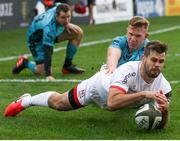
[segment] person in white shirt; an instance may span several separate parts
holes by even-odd
[[[45,6],[42,0],[37,0],[35,7],[35,16],[39,15],[45,12],[46,11]]]
[[[169,104],[171,95],[171,87],[169,83],[165,78],[161,72],[163,68],[165,61],[168,48],[166,44],[162,43],[159,41],[150,41],[145,48],[145,51],[141,61],[131,61],[120,66],[115,70],[113,74],[107,73],[107,65],[103,65],[100,71],[90,78],[81,82],[72,89],[62,94],[52,91],[45,92],[34,96],[32,96],[29,94],[25,94],[18,99],[20,100],[13,102],[7,106],[4,112],[4,116],[15,116],[22,111],[32,106],[45,106],[60,111],[64,111],[71,110],[86,106],[91,103],[95,103],[102,108],[112,111],[134,105],[141,105],[150,102],[154,102],[162,113],[162,121],[159,128],[164,128],[168,121],[169,108]]]

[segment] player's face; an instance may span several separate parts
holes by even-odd
[[[57,13],[56,19],[57,23],[61,25],[66,26],[69,22],[70,24],[71,18],[71,11],[65,12],[61,11],[61,13],[60,11],[58,15]]]
[[[128,42],[128,44],[130,52],[132,52],[138,49],[148,35],[147,32],[147,31],[144,27],[140,27],[136,28],[131,26],[129,26],[127,30]]]
[[[151,51],[149,56],[148,57],[144,56],[143,57],[144,70],[144,74],[148,76],[150,78],[156,78],[161,72],[164,66],[166,54],[164,53],[162,53],[160,54],[154,51]]]

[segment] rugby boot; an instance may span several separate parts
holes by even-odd
[[[22,102],[23,99],[29,97],[31,97],[31,95],[26,93],[27,94],[22,95],[18,100],[11,103],[7,106],[4,112],[4,116],[7,117],[15,116],[25,109],[25,107],[23,107]]]
[[[12,70],[12,71],[13,74],[17,74],[21,72],[22,70],[26,68],[25,62],[26,64],[28,61],[27,57],[23,56],[20,56],[18,59],[18,60],[15,66]]]
[[[85,72],[85,70],[81,68],[77,67],[74,65],[69,65],[71,66],[66,66],[65,68],[65,65],[62,69],[62,74],[81,74]]]

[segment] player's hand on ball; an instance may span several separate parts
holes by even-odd
[[[166,97],[162,92],[161,90],[157,95],[156,93],[156,100],[158,108],[161,112],[168,112],[169,110],[169,105]]]
[[[157,94],[159,93],[156,91],[144,91],[142,92],[145,96],[145,98],[150,99],[155,99]]]

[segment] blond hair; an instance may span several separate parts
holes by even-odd
[[[136,28],[141,27],[143,27],[148,30],[149,25],[149,21],[145,18],[141,16],[135,16],[129,21],[128,26],[131,26]]]

